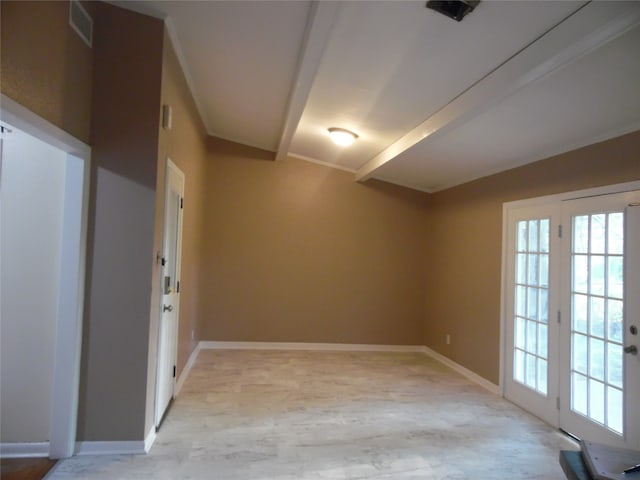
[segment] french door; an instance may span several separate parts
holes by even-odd
[[[505,221],[504,304],[505,331],[504,396],[546,421],[587,440],[631,448],[640,448],[640,416],[635,406],[640,400],[640,360],[638,355],[640,320],[640,190],[571,200],[558,200],[510,210]]]

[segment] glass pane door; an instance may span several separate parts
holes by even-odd
[[[563,294],[562,312],[563,318],[560,339],[560,426],[582,439],[630,448],[640,448],[640,425],[633,405],[640,399],[640,362],[630,349],[626,354],[625,347],[638,344],[633,321],[640,318],[639,306],[640,288],[636,278],[640,269],[640,207],[632,207],[640,196],[640,191],[563,202],[563,222],[568,234],[563,238],[562,285],[567,288]]]
[[[574,216],[572,222],[571,281],[571,346],[572,350],[571,367],[571,409],[618,434],[623,435],[623,315],[624,301],[623,294],[624,212],[614,212]]]
[[[548,356],[549,282],[549,218],[541,219],[522,220],[517,223],[517,241],[515,265],[514,320],[515,324],[514,345],[513,379],[539,393],[546,396],[548,389]]]

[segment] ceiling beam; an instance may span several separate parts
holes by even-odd
[[[458,127],[488,110],[489,108],[530,84],[547,76],[614,39],[640,24],[640,2],[589,2],[517,53],[455,98],[445,106],[363,165],[356,171],[356,181],[364,181],[372,177],[375,171],[415,145]]]
[[[311,4],[304,37],[299,54],[295,81],[289,97],[286,116],[276,155],[276,161],[284,159],[289,152],[292,140],[301,118],[317,73],[324,50],[331,33],[340,6],[340,2],[314,0]]]

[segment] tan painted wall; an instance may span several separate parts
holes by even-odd
[[[2,93],[84,142],[89,144],[92,86],[92,51],[69,25],[69,1],[11,1],[3,0],[0,4],[0,88]],[[89,2],[82,2],[91,15],[95,6]]]
[[[427,345],[491,381],[498,384],[499,363],[502,203],[511,201],[640,179],[640,131],[622,137],[593,145],[469,183],[433,195],[431,211],[433,222],[426,296],[427,300],[426,333]],[[445,345],[445,336],[451,334],[451,345]]]
[[[158,169],[154,240],[154,252],[161,252],[162,246],[166,160],[168,156],[185,174],[185,190],[183,223],[180,308],[178,342],[178,356],[177,373],[181,373],[191,353],[195,348],[199,338],[197,328],[199,313],[199,281],[202,252],[202,209],[204,190],[204,172],[206,157],[206,133],[170,39],[165,30],[164,38],[161,103],[172,106],[172,130],[166,130],[159,125]],[[158,333],[159,304],[162,269],[156,262],[153,267],[153,279],[151,301],[151,323],[149,349],[149,365],[156,365]],[[147,391],[148,403],[146,423],[148,429],[153,423],[155,392],[155,368],[150,368],[148,374]]]
[[[97,3],[94,38],[94,67],[92,134],[92,170],[87,251],[87,272],[78,429],[78,440],[121,441],[143,439],[146,433],[145,416],[147,409],[147,372],[155,365],[147,365],[151,312],[152,267],[155,261],[154,234],[162,68],[163,22],[103,3]]]
[[[207,185],[204,216],[205,252],[202,275],[202,340],[359,343],[370,344],[423,344],[424,285],[426,252],[423,246],[428,224],[425,208],[426,194],[374,181],[365,185],[354,182],[353,174],[290,158],[280,162],[271,161],[274,154],[216,139],[210,139],[206,178]]]

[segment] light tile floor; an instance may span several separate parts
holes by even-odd
[[[136,456],[76,457],[63,461],[48,478],[52,480],[183,479],[259,480],[344,479],[564,479],[557,457],[560,449],[577,449],[575,444],[539,420],[426,356],[412,353],[249,351],[221,351],[203,350],[163,425],[149,454]]]

